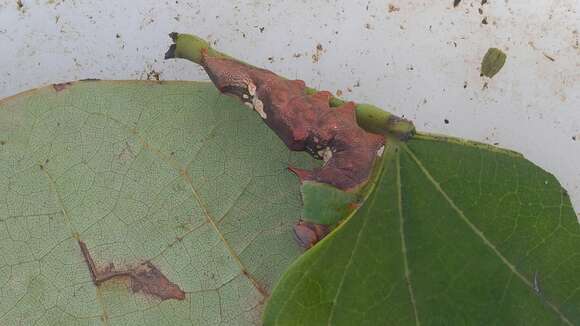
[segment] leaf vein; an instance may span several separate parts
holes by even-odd
[[[405,277],[412,306],[416,323],[417,326],[421,326],[420,320],[418,315],[417,304],[415,299],[414,292],[411,280],[411,275],[409,267],[406,244],[404,228],[404,220],[402,208],[402,188],[400,168],[400,153],[397,153],[396,162],[397,176],[396,180],[397,184],[397,199],[399,218],[399,229],[401,240],[401,249],[403,258],[403,262]]]
[[[448,194],[443,190],[441,186],[434,178],[431,174],[414,153],[405,145],[402,145],[404,149],[435,188],[444,198],[451,207],[457,214],[459,217],[483,242],[500,260],[503,264],[527,286],[534,292],[534,287],[531,281],[529,280],[517,270],[515,266],[508,260],[484,234],[480,229],[469,220],[463,211],[459,208]],[[546,300],[546,304],[561,318],[563,322],[569,325],[573,325],[570,321],[559,309],[556,305]]]

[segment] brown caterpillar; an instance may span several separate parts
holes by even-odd
[[[367,132],[356,123],[355,103],[347,102],[339,107],[331,108],[329,104],[331,94],[325,90],[309,96],[305,92],[305,83],[300,80],[287,80],[267,70],[253,67],[229,58],[211,57],[203,50],[201,64],[212,81],[221,92],[236,96],[259,113],[264,121],[283,141],[293,151],[307,151],[316,158],[325,160],[324,166],[311,171],[289,167],[302,181],[309,180],[329,184],[345,191],[352,190],[364,184],[369,178],[375,158],[382,155],[385,137]]]

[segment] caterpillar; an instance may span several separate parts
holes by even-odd
[[[321,91],[311,95],[306,93],[306,86],[303,80],[290,80],[283,78],[268,70],[254,67],[230,58],[210,56],[206,50],[202,50],[201,65],[220,92],[235,96],[258,113],[268,127],[272,129],[291,151],[308,151],[315,158],[324,160],[323,167],[307,170],[292,167],[288,168],[303,182],[308,180],[328,184],[345,191],[354,190],[365,184],[370,176],[375,158],[381,155],[385,142],[385,136],[367,132],[356,123],[355,102],[346,102],[337,108],[330,107],[331,92]]]

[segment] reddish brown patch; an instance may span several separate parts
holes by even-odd
[[[53,87],[56,92],[59,92],[64,90],[70,87],[73,84],[70,82],[65,82],[67,83],[63,83],[53,84]]]
[[[142,292],[162,300],[172,299],[181,300],[185,300],[185,292],[181,290],[178,286],[167,279],[151,262],[147,261],[143,262],[136,266],[124,269],[118,269],[111,263],[103,268],[97,268],[84,242],[78,239],[79,245],[87,266],[94,285],[99,286],[103,283],[110,280],[116,279],[124,281],[133,292]]]
[[[255,103],[256,97],[263,105],[264,121],[284,142],[292,150],[307,151],[316,158],[326,158],[324,167],[310,171],[291,168],[302,180],[310,180],[332,185],[343,190],[350,190],[356,188],[367,181],[379,148],[384,145],[384,136],[366,132],[356,122],[355,103],[348,102],[337,108],[331,108],[329,104],[331,94],[325,91],[310,95],[305,94],[305,83],[300,80],[286,80],[267,70],[253,67],[232,59],[212,57],[205,50],[202,54],[202,65],[217,88],[222,92],[237,96],[244,102]]]
[[[361,206],[360,203],[354,202],[348,204],[348,209],[352,211],[353,211],[357,209]]]
[[[330,228],[326,225],[313,223],[300,220],[294,227],[294,235],[295,239],[300,246],[305,249],[308,249],[312,247],[321,240],[330,232]]]

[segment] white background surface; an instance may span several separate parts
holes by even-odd
[[[374,104],[414,120],[420,130],[446,134],[485,142],[521,152],[531,160],[556,175],[571,194],[576,210],[580,211],[580,0],[490,0],[484,5],[479,1],[464,0],[454,9],[451,0],[335,1],[309,0],[265,1],[134,1],[22,0],[22,8],[13,0],[0,0],[0,98],[50,83],[89,78],[112,79],[145,79],[158,73],[161,79],[199,80],[207,78],[197,66],[184,61],[163,61],[163,55],[171,41],[166,34],[174,31],[192,33],[214,41],[216,48],[248,62],[264,67],[291,78],[303,79],[311,86],[335,92],[341,90],[344,98]],[[480,77],[480,60],[489,47],[499,47],[507,53],[508,60],[502,71],[491,80]],[[323,51],[315,50],[319,43]],[[481,23],[486,16],[488,25]]]

